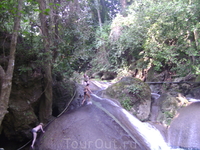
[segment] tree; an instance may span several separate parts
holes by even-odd
[[[22,4],[23,0],[18,0],[18,7],[16,15],[14,21],[13,33],[12,36],[10,48],[9,62],[8,63],[8,64],[6,72],[0,65],[0,76],[2,80],[0,96],[0,127],[5,115],[8,113],[7,109],[8,107],[9,99],[11,91],[12,84],[13,72],[15,64],[15,56],[17,41],[19,28],[20,26],[20,20],[22,7],[23,3]]]
[[[125,0],[120,0],[121,6],[121,13],[124,13],[127,6],[127,1]]]
[[[100,13],[99,4],[99,0],[97,0],[95,1],[96,5],[96,6],[98,17],[100,29],[102,29],[102,21]]]
[[[169,1],[165,0],[159,1],[145,0],[143,1],[134,1],[127,11],[125,16],[119,15],[113,20],[112,24],[111,37],[117,37],[115,42],[111,39],[110,43],[111,47],[109,49],[110,56],[109,57],[113,66],[119,66],[124,64],[129,66],[130,62],[136,61],[137,57],[144,57],[147,62],[151,62],[155,70],[160,71],[164,69],[175,72],[179,75],[185,75],[189,73],[198,73],[199,55],[199,8],[199,1],[184,1]],[[118,33],[120,34],[113,34]]]
[[[52,96],[53,98],[52,91],[52,74],[51,67],[52,69],[51,56],[50,47],[51,41],[49,32],[48,21],[47,17],[49,12],[49,9],[46,8],[46,1],[44,0],[38,0],[39,4],[39,8],[41,12],[40,11],[39,18],[40,16],[42,34],[44,46],[44,62],[43,66],[44,70],[44,98],[41,102],[40,107],[39,117],[40,115],[40,121],[47,122],[52,113]],[[50,26],[53,24],[49,24]]]

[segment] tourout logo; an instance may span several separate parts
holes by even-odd
[[[136,142],[132,141],[125,141],[121,142],[119,139],[119,141],[115,139],[111,141],[110,140],[108,141],[99,138],[95,140],[87,140],[87,139],[84,141],[75,140],[68,138],[63,138],[58,146],[54,140],[52,142],[47,145],[51,147],[51,148],[63,150],[85,150],[105,150],[128,150],[132,149],[133,150],[137,148],[137,146]]]

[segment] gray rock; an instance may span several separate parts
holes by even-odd
[[[168,130],[168,140],[172,147],[181,147],[189,149],[189,148],[193,148],[200,149],[200,141],[199,143],[200,135],[199,133],[200,129],[200,125],[199,127],[200,121],[200,102],[194,102],[196,103],[191,103],[191,104],[181,109],[174,119],[173,120]]]

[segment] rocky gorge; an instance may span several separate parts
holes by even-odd
[[[186,106],[190,105],[186,97],[198,99],[199,85],[192,85],[184,83],[182,84],[170,84],[166,86],[163,93],[163,85],[159,84],[149,84],[144,82],[139,79],[131,77],[126,77],[114,83],[97,81],[93,79],[91,81],[90,87],[95,93],[101,97],[110,99],[123,107],[143,122],[148,122],[155,126],[163,135],[167,141],[169,138],[167,133],[169,127],[170,131],[174,130],[170,129],[171,121],[174,129],[176,129],[175,124],[181,124],[172,122],[174,117],[178,115],[179,111]],[[30,131],[39,121],[39,112],[43,110],[38,110],[42,96],[42,86],[39,88],[42,76],[39,75],[31,79],[16,82],[13,87],[13,91],[11,95],[9,114],[5,117],[1,134],[1,140],[6,142],[1,143],[1,147],[12,149],[16,149],[28,141],[32,139],[32,136]],[[83,109],[80,104],[83,97],[83,85],[79,83],[75,83],[71,81],[64,82],[58,81],[54,83],[54,91],[53,112],[52,121],[68,106],[67,112]],[[18,143],[11,147],[8,143],[11,142]],[[180,145],[181,147],[186,147],[189,145]],[[183,129],[179,128],[181,130],[176,130],[177,133]],[[159,97],[154,96],[157,94],[160,95]],[[174,146],[178,147],[179,145],[173,144]],[[188,128],[190,128],[190,124],[188,124]],[[192,81],[196,80],[195,77]],[[156,94],[150,94],[155,92]],[[48,128],[48,132],[51,132]],[[71,102],[72,97],[73,101]],[[23,89],[25,90],[18,90]]]
[[[157,150],[159,148],[153,147],[145,143],[144,139],[141,139],[140,135],[132,127],[131,130],[132,133],[127,135],[128,132],[122,133],[120,126],[119,120],[123,122],[122,124],[127,127],[127,120],[123,117],[116,121],[116,118],[119,118],[119,111],[114,111],[115,107],[109,109],[109,103],[104,104],[105,99],[109,99],[114,102],[113,105],[124,107],[129,111],[129,113],[141,120],[143,123],[147,123],[159,130],[162,135],[164,140],[169,144],[171,148],[195,149],[199,148],[198,144],[193,144],[198,142],[198,137],[190,134],[198,132],[198,127],[193,122],[198,118],[197,114],[199,103],[190,103],[185,97],[179,93],[176,97],[169,93],[162,94],[159,98],[152,94],[151,95],[151,90],[145,90],[146,94],[140,94],[141,90],[135,93],[145,96],[144,102],[141,97],[137,96],[130,92],[130,86],[137,87],[138,84],[143,89],[149,89],[149,85],[137,79],[130,77],[125,77],[118,82],[104,85],[104,91],[99,85],[105,84],[101,82],[91,80],[90,87],[93,92],[101,98],[96,99],[92,93],[92,99],[95,105],[90,104],[82,106],[78,109],[64,114],[59,120],[59,118],[51,125],[47,128],[48,132],[48,135],[43,135],[39,138],[37,146],[38,149],[55,149],[55,147],[62,149],[73,149],[103,149],[101,150],[110,149],[138,149],[136,150],[145,149],[153,149]],[[108,123],[109,119],[101,114],[99,110],[95,106],[96,101],[101,101],[100,107],[104,108],[107,115],[111,117],[116,124]],[[125,105],[123,101],[128,99],[126,96],[131,96],[140,97],[139,102],[138,99],[130,98],[132,101]],[[126,139],[124,143],[129,143],[124,147],[122,146],[124,141],[123,137],[132,137],[129,135],[134,135],[135,139]],[[59,130],[54,131],[54,129],[59,123]],[[191,121],[186,124],[186,128],[184,125],[190,117]],[[117,139],[114,138],[116,133],[120,133]],[[134,148],[130,147],[130,143],[134,144]],[[192,120],[192,115],[197,116]],[[154,107],[158,107],[156,112]],[[111,112],[111,116],[107,111]],[[194,108],[194,113],[191,112]]]

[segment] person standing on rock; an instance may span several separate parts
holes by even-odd
[[[88,82],[84,89],[84,98],[82,102],[82,106],[83,105],[87,97],[88,97],[88,101],[90,101],[90,97],[91,98],[89,93],[93,93],[92,92],[89,88],[89,85]]]
[[[84,82],[87,84],[85,85],[89,84],[89,78],[85,73],[84,76]]]
[[[45,124],[41,123],[39,125],[32,129],[33,139],[31,147],[33,148],[37,137],[37,133],[40,129],[44,134],[45,131],[43,129],[43,125]]]

